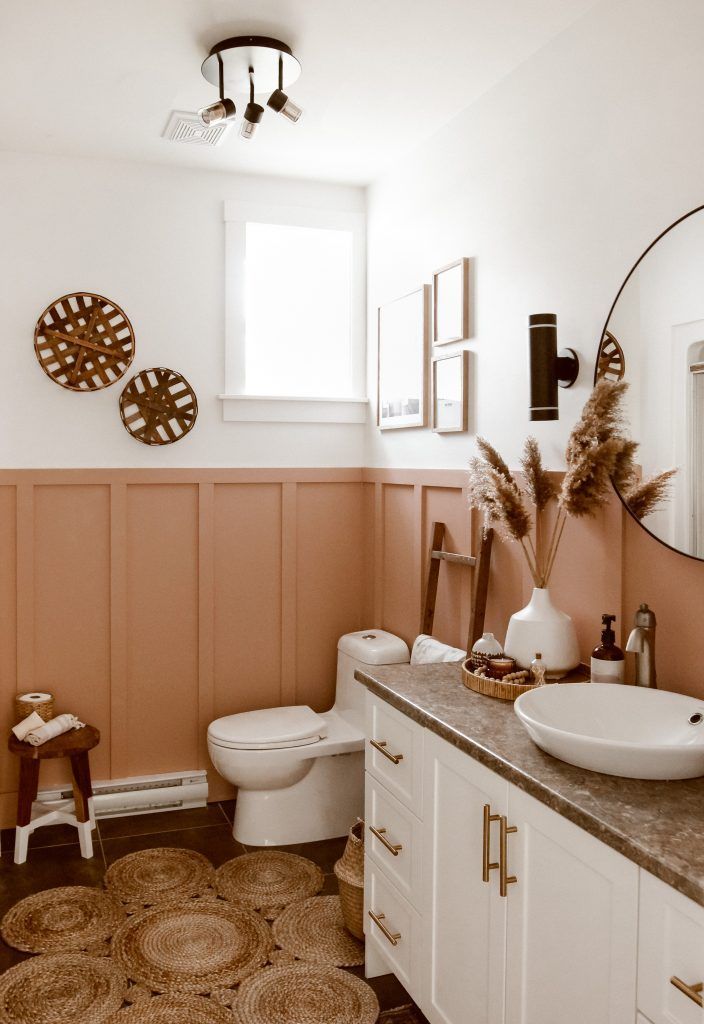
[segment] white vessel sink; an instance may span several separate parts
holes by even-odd
[[[535,743],[547,753],[576,766],[611,775],[637,779],[666,780],[694,778],[704,775],[704,701],[676,693],[625,685],[609,684],[576,684],[546,685],[523,694],[514,703],[516,714]]]

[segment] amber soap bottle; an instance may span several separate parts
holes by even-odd
[[[624,652],[615,644],[615,634],[612,628],[612,624],[616,617],[605,613],[602,617],[603,629],[601,635],[601,643],[592,651],[591,660],[591,682],[596,683],[622,683],[624,679],[624,669],[625,663]]]

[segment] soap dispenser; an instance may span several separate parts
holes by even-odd
[[[602,618],[603,629],[601,635],[601,643],[592,651],[591,660],[591,682],[596,683],[623,683],[625,659],[623,651],[615,644],[615,634],[612,628],[612,622],[616,620],[614,615],[604,614]]]

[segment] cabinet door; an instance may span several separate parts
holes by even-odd
[[[638,867],[624,857],[512,785],[509,794],[509,825],[517,826],[517,832],[507,837],[508,871],[517,881],[508,886],[506,1024],[609,1024],[625,1024],[636,1017],[636,960],[638,905]]]
[[[489,871],[490,882],[483,882],[484,807],[489,804],[493,815],[505,814],[509,784],[468,756],[432,734],[426,735],[424,758],[423,951],[424,986],[422,1010],[433,1024],[502,1024],[504,1013],[504,958],[506,901],[498,896],[498,867]],[[498,863],[498,822],[489,823],[490,864]]]

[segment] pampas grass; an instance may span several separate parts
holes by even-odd
[[[597,383],[569,437],[566,450],[566,470],[559,490],[543,465],[537,441],[531,437],[526,440],[521,463],[524,479],[523,490],[514,478],[502,457],[485,438],[476,439],[480,455],[471,460],[469,472],[470,499],[505,538],[520,543],[535,585],[543,589],[548,585],[568,518],[594,517],[609,500],[612,482],[623,495],[633,514],[640,518],[652,514],[669,496],[671,482],[676,470],[669,470],[642,482],[638,481],[635,459],[639,445],[626,436],[623,402],[628,386],[625,382],[602,380]],[[545,512],[555,502],[558,510],[546,545],[543,540]],[[533,507],[533,518],[526,507],[528,501]],[[530,534],[534,527],[535,545]]]

